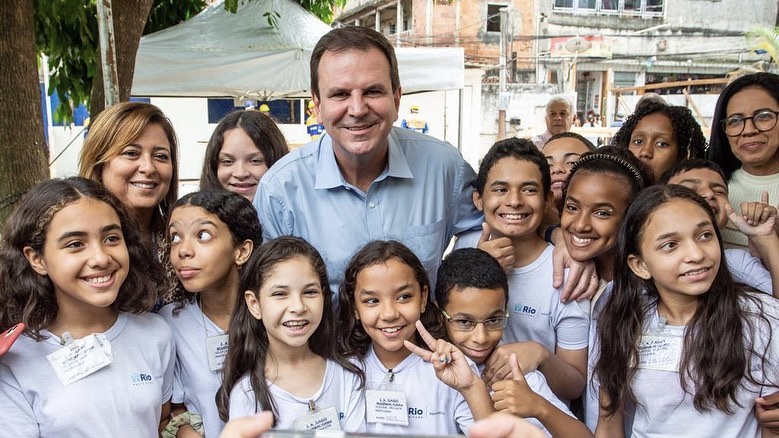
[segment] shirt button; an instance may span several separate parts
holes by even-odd
[[[376,204],[373,202],[369,202],[368,207],[372,209],[375,208]]]

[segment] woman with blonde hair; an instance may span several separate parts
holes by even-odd
[[[171,122],[158,107],[148,103],[138,102],[123,102],[107,108],[94,119],[79,158],[79,176],[100,182],[120,200],[135,219],[144,238],[160,263],[167,265],[167,244],[165,240],[167,221],[171,209],[178,197],[178,182],[177,139]]]

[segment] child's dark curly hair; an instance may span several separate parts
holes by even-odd
[[[706,140],[699,124],[689,109],[681,106],[667,105],[660,102],[648,102],[628,117],[625,122],[612,139],[612,145],[620,147],[628,148],[632,134],[641,119],[648,115],[659,112],[667,116],[672,124],[674,136],[677,142],[678,148],[677,162],[689,159],[704,158],[707,146]]]

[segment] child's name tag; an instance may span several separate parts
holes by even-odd
[[[644,334],[641,338],[638,350],[639,358],[638,368],[662,371],[679,372],[679,367],[683,341],[683,337],[677,336],[650,335]]]
[[[103,333],[90,335],[78,340],[71,341],[60,349],[48,355],[47,358],[59,379],[65,387],[109,365],[112,361],[111,346]]]
[[[221,335],[210,336],[206,338],[207,353],[209,365],[209,369],[212,371],[218,371],[222,369],[227,355],[229,334],[219,334]]]
[[[366,390],[367,423],[377,423],[408,426],[408,412],[405,392],[400,391],[380,390]]]
[[[330,407],[312,412],[299,418],[294,421],[293,426],[293,430],[341,430],[339,417],[335,407]]]

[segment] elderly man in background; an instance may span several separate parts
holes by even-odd
[[[540,151],[546,142],[554,135],[569,131],[573,122],[573,113],[571,101],[564,96],[558,95],[553,97],[547,102],[545,119],[547,130],[542,134],[530,139]]]

